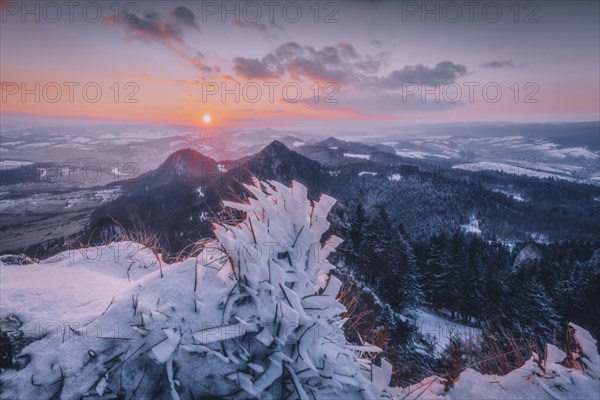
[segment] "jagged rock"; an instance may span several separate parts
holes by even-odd
[[[522,267],[528,264],[534,263],[542,260],[542,254],[538,247],[535,244],[531,243],[524,248],[520,251],[515,260],[513,264],[513,273],[520,271]]]

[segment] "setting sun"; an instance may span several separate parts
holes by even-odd
[[[204,123],[208,124],[209,123],[211,122],[212,118],[209,114],[205,114],[202,118]]]

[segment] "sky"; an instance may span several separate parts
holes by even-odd
[[[27,2],[1,1],[0,49],[3,115],[31,115],[100,120],[242,128],[268,127],[325,130],[382,128],[402,124],[489,121],[519,121],[534,122],[600,120],[600,1],[463,1],[457,2],[357,1],[324,2],[300,1],[215,2],[207,1],[119,1]]]

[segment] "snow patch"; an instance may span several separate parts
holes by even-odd
[[[450,344],[450,340],[454,337],[459,337],[464,340],[471,340],[478,341],[482,336],[482,331],[479,329],[451,321],[432,312],[420,309],[410,310],[410,315],[415,318],[415,323],[420,332],[426,337],[428,337],[430,341],[434,346],[434,352],[436,356],[440,356],[445,348]]]
[[[343,153],[344,158],[345,157],[352,158],[356,158],[361,159],[368,160],[370,159],[370,155],[366,154],[361,154],[347,153]]]
[[[473,233],[477,235],[481,235],[482,231],[479,227],[479,222],[474,215],[472,215],[468,224],[462,225],[461,224],[461,229],[466,233]]]
[[[528,201],[524,199],[521,194],[511,191],[500,189],[493,189],[491,190],[497,193],[500,193],[508,197],[520,202],[524,202]]]

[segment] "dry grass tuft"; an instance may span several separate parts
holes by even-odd
[[[528,360],[529,360],[534,352],[541,356],[545,353],[544,349],[540,347],[535,337],[527,335],[521,328],[518,332],[513,332],[501,326],[497,326],[494,330],[488,325],[483,328],[483,341],[479,353],[477,357],[479,361],[477,362],[476,369],[485,374],[491,374],[504,375],[521,366]]]
[[[368,317],[372,314],[373,309],[369,307],[365,307],[364,300],[359,290],[354,284],[350,283],[343,286],[338,296],[338,301],[344,305],[347,311],[340,317],[349,319],[348,320],[345,325],[345,332],[357,337],[361,337],[371,342],[370,333],[374,332],[372,322]]]

